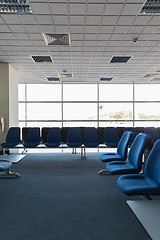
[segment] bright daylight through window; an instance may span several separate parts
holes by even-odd
[[[98,127],[113,126],[117,127],[118,126],[159,126],[160,114],[160,85],[156,84],[110,84],[63,84],[59,83],[57,84],[19,84],[19,126],[37,126],[41,127],[56,126],[62,127],[69,126],[93,126]]]

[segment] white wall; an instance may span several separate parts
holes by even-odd
[[[0,118],[4,118],[5,120],[5,132],[2,132],[0,129],[0,144],[5,141],[6,136],[8,128],[11,126],[18,126],[18,75],[17,70],[15,70],[12,66],[7,63],[0,63]]]
[[[18,71],[15,69],[10,65],[9,66],[9,127],[14,126],[18,126]]]

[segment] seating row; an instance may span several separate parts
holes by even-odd
[[[123,153],[123,149],[126,149],[127,143],[128,145],[128,140],[129,132],[125,132],[120,140],[117,150],[117,153],[105,153],[100,156],[100,160],[103,162],[107,162],[106,166],[106,170],[101,170],[99,173],[101,174],[105,172],[112,174],[124,174],[119,177],[117,183],[122,192],[128,195],[142,195],[148,198],[146,199],[151,199],[150,195],[160,195],[160,139],[155,142],[151,151],[148,157],[144,167],[143,166],[142,158],[149,139],[148,135],[143,133],[139,133],[135,138],[131,145],[129,152],[124,156],[121,152]]]
[[[6,138],[6,142],[1,144],[3,149],[9,148],[20,147],[19,144],[22,144],[24,148],[34,148],[40,145],[44,144],[44,146],[52,148],[61,146],[65,144],[69,147],[75,148],[83,146],[84,151],[84,155],[86,155],[84,147],[99,147],[101,143],[108,147],[117,147],[120,139],[125,131],[131,131],[132,135],[129,141],[130,146],[135,137],[138,133],[143,132],[150,136],[150,143],[148,144],[148,148],[151,149],[155,141],[160,138],[160,128],[148,127],[125,127],[127,128],[121,127],[106,127],[102,128],[102,127],[97,128],[91,127],[65,127],[61,128],[55,127],[51,128],[44,127],[41,129],[38,127],[24,127],[21,129],[18,127],[11,127],[8,131]]]

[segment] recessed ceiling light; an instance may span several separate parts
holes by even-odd
[[[30,8],[29,0],[0,0],[0,13],[6,13],[4,14],[11,13],[16,13],[21,14],[32,13],[31,6]]]
[[[156,14],[160,14],[160,0],[146,0],[143,5],[139,13],[140,14],[149,14],[153,15]]]
[[[71,73],[62,73],[58,74],[59,76],[59,78],[73,78],[73,74]]]

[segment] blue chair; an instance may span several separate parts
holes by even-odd
[[[127,174],[120,177],[118,179],[117,183],[122,192],[129,196],[134,195],[143,195],[149,198],[149,195],[160,195],[160,140],[157,140],[152,149],[148,157],[144,170],[144,174]]]
[[[104,153],[100,156],[100,160],[103,162],[109,162],[118,160],[125,161],[127,157],[128,147],[128,143],[130,138],[132,134],[133,133],[129,131],[125,131],[127,132],[124,132],[120,140],[119,141],[117,148],[117,152],[110,152]]]
[[[114,161],[107,164],[106,167],[107,171],[111,174],[118,174],[135,173],[139,173],[142,169],[142,160],[143,154],[147,145],[148,137],[146,134],[142,133],[139,133],[135,138],[131,146],[129,151],[127,160],[125,162],[123,161]]]
[[[4,151],[5,151],[5,148],[12,148],[19,144],[20,142],[20,127],[10,127],[7,133],[6,140],[7,141],[1,144],[1,145]]]
[[[86,147],[90,148],[94,147],[98,147],[99,143],[98,135],[97,131],[95,127],[85,127],[84,132],[83,140],[84,148],[84,158],[86,158]]]
[[[116,128],[114,127],[105,127],[104,130],[104,144],[108,146],[109,147],[117,147],[119,140],[118,134]]]
[[[129,131],[125,131],[127,132],[124,132],[119,142],[117,147],[117,151],[115,152],[109,152],[105,153],[100,156],[100,160],[103,162],[107,162],[118,161],[125,161],[127,157],[128,150],[128,146],[129,140],[132,134],[133,133]],[[104,174],[102,173],[108,172],[106,170],[102,169],[99,173],[100,174]]]
[[[13,176],[9,169],[12,165],[12,162],[8,160],[0,160],[0,178],[2,178],[15,177],[14,173]]]
[[[97,147],[99,145],[99,141],[97,131],[95,127],[85,127],[83,141],[84,146],[87,147]]]
[[[80,127],[70,127],[68,131],[67,137],[67,141],[66,143],[68,146],[73,148],[73,149],[72,153],[75,154],[76,152],[76,148],[81,146],[83,142],[82,138],[82,134],[81,129]],[[81,153],[82,155],[82,152]]]
[[[48,134],[47,138],[47,142],[45,143],[46,147],[48,147],[52,148],[60,146],[62,143],[62,138],[61,129],[58,127],[52,127],[54,128],[50,128]]]
[[[32,148],[36,147],[40,144],[41,140],[40,133],[40,128],[38,127],[33,127],[29,128],[25,141],[23,142],[24,148]]]
[[[136,128],[132,127],[125,127],[124,131],[131,131],[133,133],[131,137],[129,142],[129,146],[131,146],[132,143],[135,138],[138,134]]]

